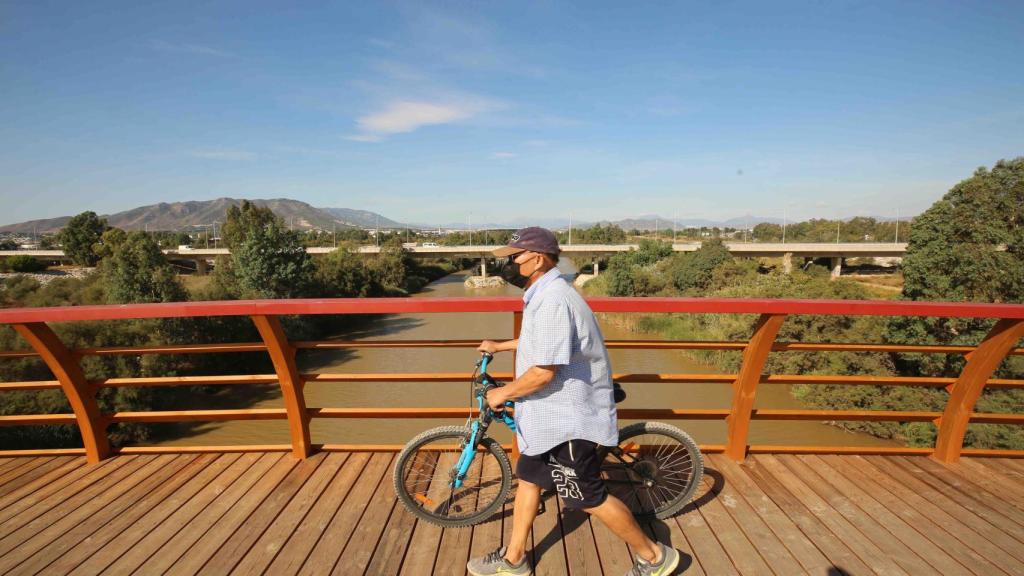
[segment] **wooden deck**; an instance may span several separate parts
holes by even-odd
[[[251,453],[117,456],[88,467],[83,457],[0,458],[0,574],[439,574],[463,574],[468,557],[491,551],[510,530],[510,517],[501,517],[473,529],[443,530],[417,521],[396,503],[390,481],[393,454],[329,452],[301,462],[281,453]],[[650,526],[653,534],[688,554],[686,574],[872,574],[1024,574],[1024,460],[965,458],[959,465],[945,466],[923,457],[756,455],[740,465],[715,454],[708,458],[706,483],[695,502],[679,517]],[[537,574],[622,575],[630,566],[630,551],[597,522],[580,513],[562,513],[553,498],[535,524],[532,554]]]

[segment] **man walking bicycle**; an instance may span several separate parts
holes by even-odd
[[[536,226],[516,231],[508,245],[494,251],[495,256],[509,258],[502,270],[502,278],[525,290],[523,321],[518,339],[503,342],[483,341],[478,350],[490,353],[517,350],[514,381],[487,393],[487,402],[493,410],[503,409],[506,401],[515,401],[515,417],[520,455],[516,468],[518,483],[513,511],[513,528],[508,545],[469,562],[466,569],[474,576],[505,574],[529,574],[531,569],[525,554],[528,536],[539,507],[542,489],[556,490],[567,507],[581,509],[598,518],[637,553],[636,563],[629,573],[639,576],[661,576],[673,573],[679,562],[678,551],[648,539],[625,504],[608,493],[600,474],[599,447],[618,445],[618,430],[609,359],[595,316],[581,296],[562,278],[556,266],[561,249],[553,232]]]

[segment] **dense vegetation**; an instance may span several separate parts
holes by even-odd
[[[1022,302],[1024,292],[1024,159],[1000,162],[991,170],[981,169],[954,188],[914,222],[904,263],[904,299],[991,302]],[[718,240],[710,240],[693,254],[673,253],[665,242],[642,241],[639,250],[616,255],[610,260],[607,272],[585,286],[589,293],[623,296],[704,296],[727,297],[863,299],[871,297],[866,287],[848,279],[830,280],[826,269],[815,266],[786,275],[775,269],[762,269],[754,262],[733,259]],[[954,344],[978,344],[994,321],[974,320],[822,316],[791,316],[784,324],[778,339],[801,342],[876,342]],[[957,376],[965,361],[962,355],[926,355],[867,353],[786,353],[771,353],[768,368],[773,373]],[[911,387],[806,385],[794,387],[794,394],[809,406],[832,409],[943,411],[948,394],[942,390]],[[638,329],[660,331],[666,338],[686,340],[746,340],[756,319],[752,316],[688,315],[655,315],[640,319]],[[841,426],[907,442],[915,446],[932,446],[936,431],[931,423],[841,422]],[[1024,449],[1024,430],[1010,425],[971,425],[964,443],[971,447]],[[1024,413],[1024,390],[994,390],[984,392],[976,411]],[[692,354],[724,370],[738,369],[739,353],[699,352]],[[1024,358],[1014,356],[1005,361],[997,377],[1024,378]]]
[[[191,295],[161,253],[156,236],[139,231],[127,232],[84,218],[92,230],[102,230],[90,243],[93,253],[86,261],[97,262],[97,272],[82,279],[62,278],[43,285],[28,276],[14,276],[0,282],[0,307],[23,307],[253,298],[398,296],[417,290],[431,280],[453,271],[455,266],[442,262],[422,266],[404,254],[396,237],[378,256],[368,258],[343,249],[315,261],[301,248],[300,233],[290,231],[268,210],[246,204],[226,215],[225,234],[235,251],[217,261],[211,282]],[[67,347],[132,346],[182,343],[259,341],[259,336],[247,317],[59,323],[52,326]],[[87,378],[166,376],[196,374],[265,373],[273,370],[265,354],[199,354],[195,355],[85,356],[81,362]],[[98,398],[103,412],[175,409],[215,399],[220,390],[210,387],[175,387],[156,390],[144,387],[102,388]],[[59,447],[81,445],[76,426],[26,426],[0,428],[0,449]],[[61,391],[5,392],[0,403],[0,414],[21,414],[71,412]],[[331,317],[284,318],[285,329],[292,338],[319,338],[354,318]],[[54,377],[38,358],[0,359],[0,381],[50,380]],[[119,423],[108,430],[114,445],[143,441],[152,436],[154,427]],[[27,345],[10,327],[0,327],[0,350],[24,349]]]

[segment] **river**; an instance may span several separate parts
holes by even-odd
[[[379,348],[298,352],[299,371],[307,373],[438,372],[471,372],[478,353],[470,349],[448,348]],[[513,334],[511,313],[484,313],[462,314],[431,313],[421,314],[387,315],[352,328],[339,323],[336,339],[399,340],[468,339],[508,339]],[[469,383],[348,383],[310,382],[304,389],[308,407],[460,407],[469,405]],[[318,419],[311,421],[312,443],[347,444],[402,444],[420,431],[439,424],[458,424],[464,420],[396,419]],[[785,445],[896,446],[894,442],[816,422],[781,422],[753,421],[751,427],[749,443]],[[728,408],[731,402],[730,384],[693,384],[635,383],[624,385],[629,395],[622,407],[653,408]],[[204,423],[180,429],[179,435],[157,443],[163,445],[288,444],[290,440],[286,421],[235,421]],[[610,350],[614,372],[649,373],[717,373],[716,369],[698,363],[687,357],[683,350]],[[413,298],[430,298],[464,296],[519,296],[523,293],[515,287],[468,289],[462,284],[470,272],[461,272],[436,280]],[[674,421],[702,444],[725,444],[726,427],[723,421]],[[771,385],[758,387],[756,408],[802,408],[785,385]],[[630,332],[601,320],[605,340],[658,339],[660,335]],[[251,408],[283,408],[279,393],[266,387]],[[493,372],[512,371],[510,355],[500,354],[493,365]],[[492,428],[495,437],[505,442],[511,437],[502,426]],[[560,265],[567,272],[574,272],[571,261]],[[231,386],[221,394],[231,394]]]

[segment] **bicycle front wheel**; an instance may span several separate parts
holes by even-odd
[[[657,422],[642,422],[620,429],[619,446],[609,450],[602,463],[601,472],[609,493],[622,500],[639,520],[665,519],[678,513],[694,496],[703,475],[703,459],[697,446],[690,436],[674,426]]]
[[[454,488],[458,461],[472,433],[468,427],[444,426],[425,431],[410,441],[398,455],[393,477],[396,493],[401,503],[412,513],[425,521],[445,527],[462,527],[480,523],[492,516],[504,504],[510,489],[512,472],[508,458],[499,443],[490,438],[484,438],[477,448],[472,462],[460,487]]]

